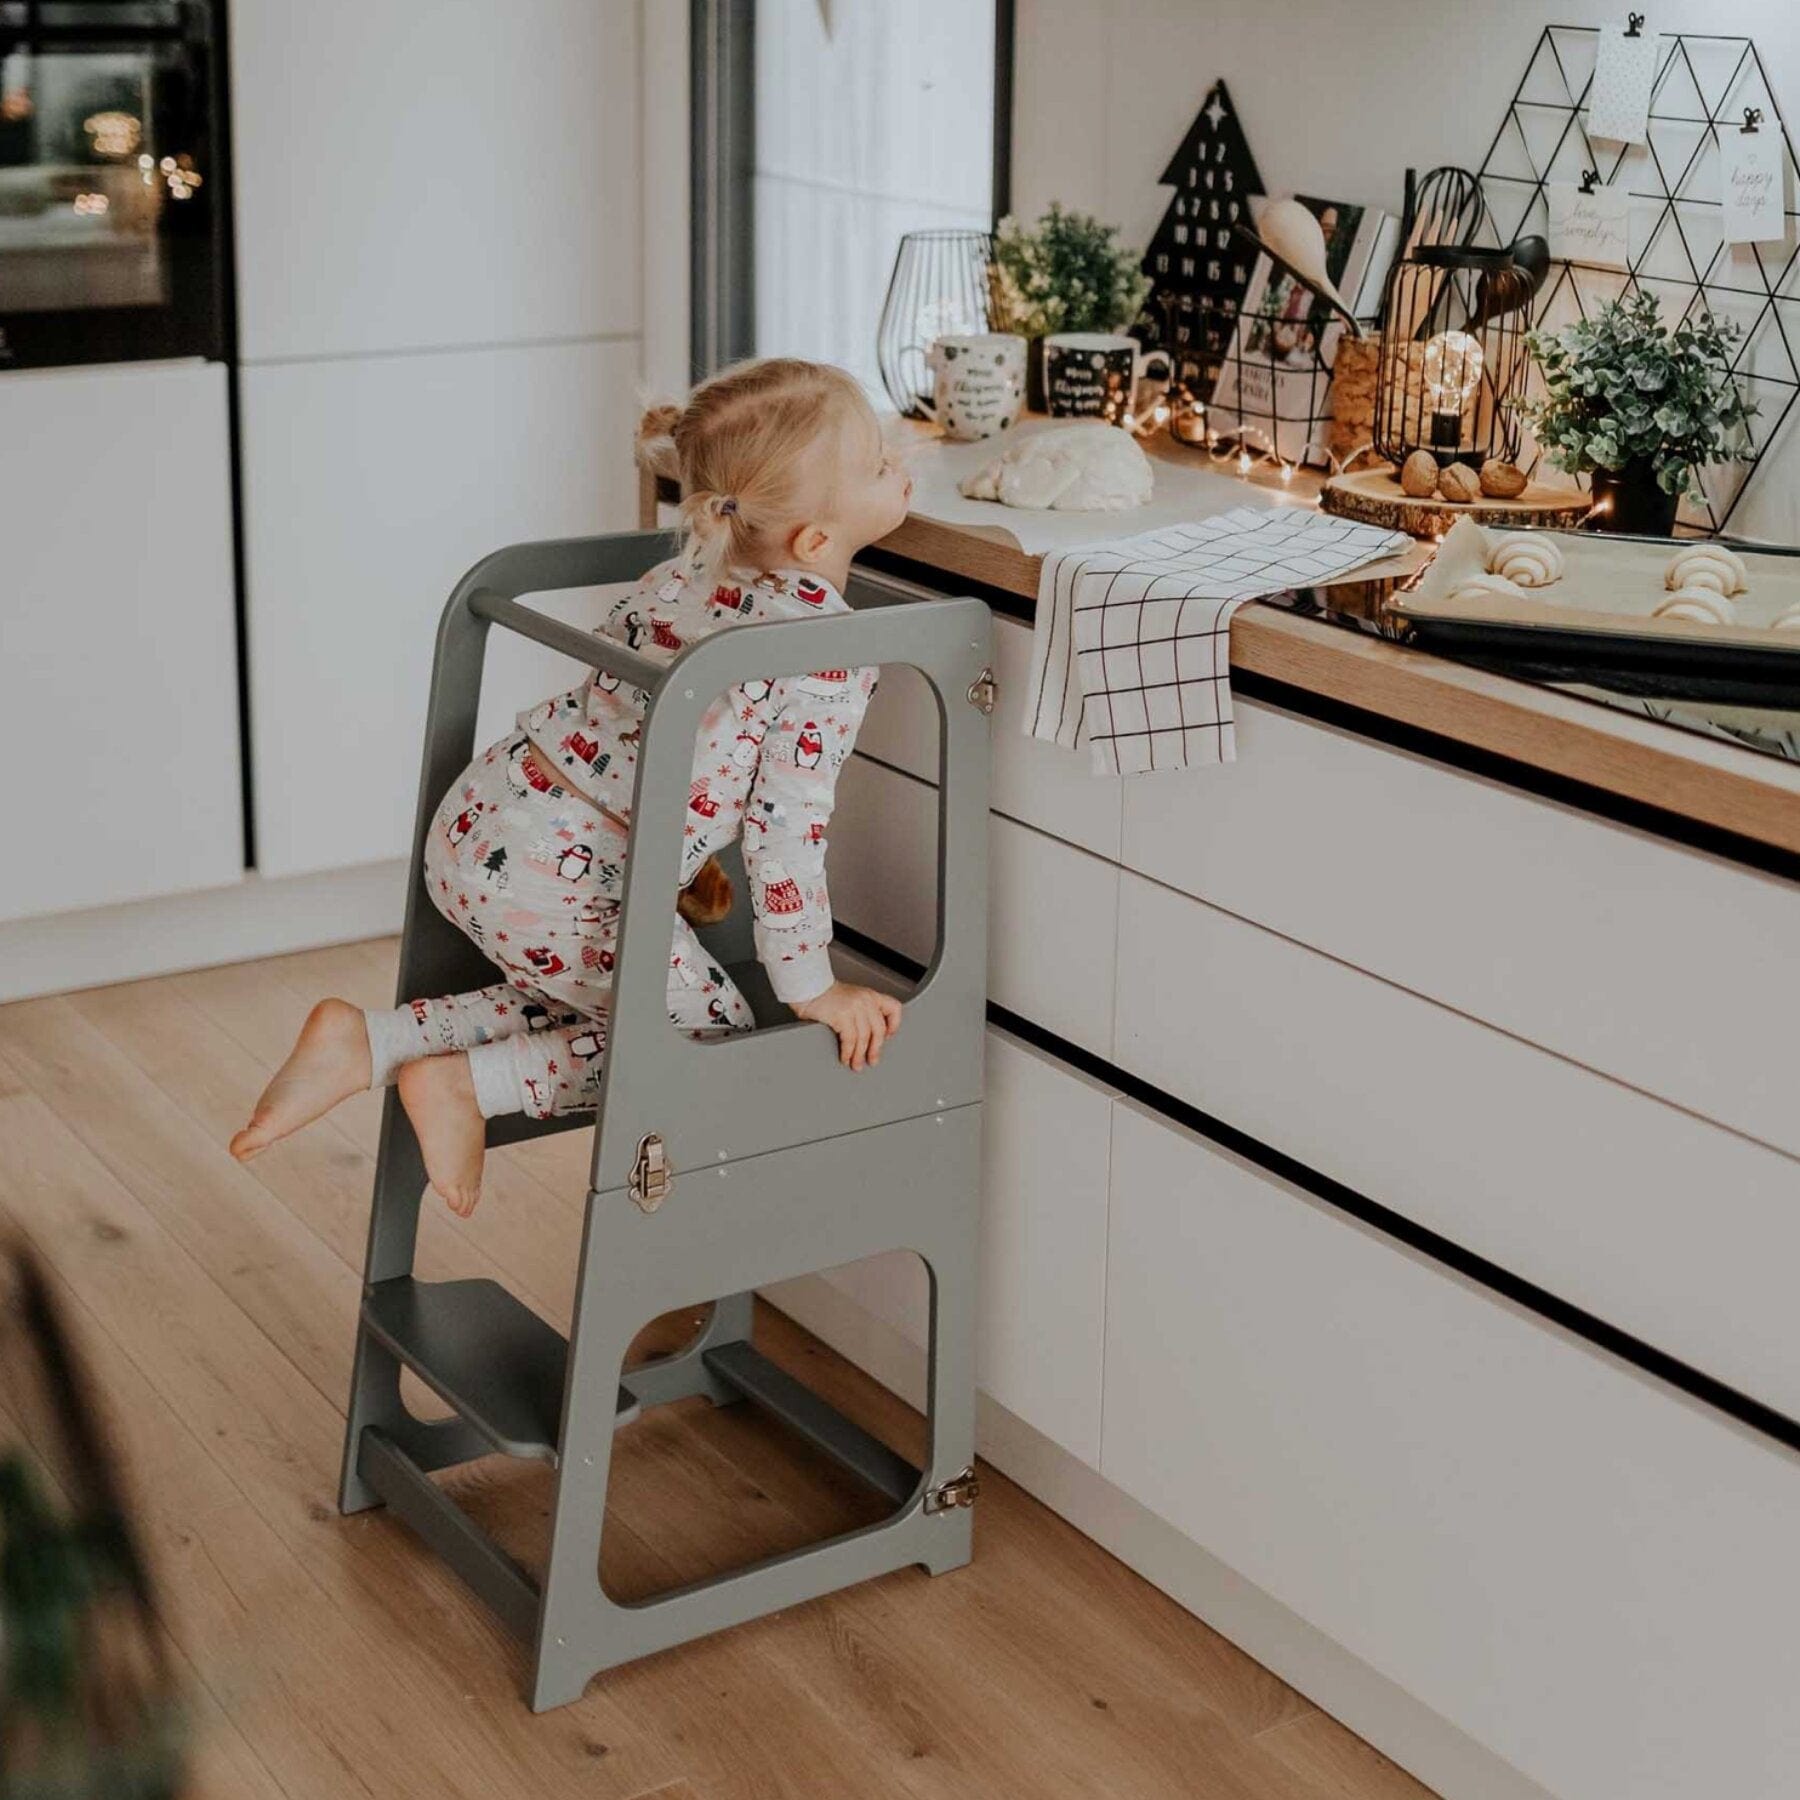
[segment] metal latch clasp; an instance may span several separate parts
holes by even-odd
[[[664,1141],[658,1134],[648,1133],[639,1141],[629,1179],[630,1198],[646,1213],[654,1211],[673,1189],[673,1170],[667,1159]]]
[[[924,1511],[929,1515],[972,1506],[979,1496],[980,1484],[974,1466],[970,1465],[939,1487],[926,1493]]]
[[[992,715],[998,690],[997,680],[991,667],[985,667],[967,690],[967,700],[986,715]]]

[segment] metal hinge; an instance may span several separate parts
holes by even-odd
[[[972,1464],[937,1488],[928,1492],[925,1499],[924,1510],[928,1515],[971,1506],[975,1503],[980,1491],[979,1479]]]
[[[667,1159],[664,1141],[658,1134],[650,1133],[639,1140],[629,1179],[630,1198],[646,1213],[654,1211],[673,1189],[673,1170]]]
[[[986,714],[991,715],[997,698],[998,684],[991,667],[985,667],[966,692],[970,703]]]

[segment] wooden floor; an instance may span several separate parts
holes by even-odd
[[[369,1005],[392,997],[393,945],[379,942],[0,1008],[0,1228],[22,1232],[48,1263],[108,1407],[160,1582],[165,1624],[201,1726],[195,1795],[217,1800],[534,1796],[534,1800],[714,1800],[782,1796],[963,1800],[1209,1796],[1213,1800],[1424,1800],[1427,1791],[1016,1487],[986,1470],[971,1567],[934,1579],[913,1568],[600,1677],[577,1705],[537,1718],[520,1701],[524,1651],[384,1512],[339,1518],[334,1498],[379,1101],[366,1095],[243,1170],[223,1150],[313,999],[330,991]],[[872,1515],[867,1500],[825,1462],[746,1406],[715,1410],[698,1398],[654,1411],[621,1434],[614,1460],[602,1576],[628,1598],[833,1532]],[[583,1133],[504,1152],[470,1223],[428,1205],[418,1255],[424,1277],[497,1275],[561,1326],[571,1303],[585,1169]],[[762,1309],[758,1343],[907,1456],[920,1455],[920,1418],[771,1308]],[[528,1562],[543,1555],[548,1473],[495,1459],[453,1477],[470,1506]],[[637,1354],[674,1347],[699,1316],[690,1311],[648,1325]]]

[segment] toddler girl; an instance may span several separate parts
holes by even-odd
[[[318,1004],[230,1151],[244,1161],[359,1090],[396,1081],[434,1187],[464,1217],[478,1201],[487,1117],[520,1110],[540,1118],[594,1107],[606,1045],[609,995],[643,691],[601,672],[518,716],[517,728],[476,758],[444,798],[429,833],[423,867],[431,899],[507,977],[491,988],[370,1013],[334,998]],[[597,630],[663,662],[695,639],[740,622],[841,612],[851,558],[904,519],[912,483],[885,451],[876,417],[855,382],[840,369],[772,358],[735,367],[705,383],[670,421],[684,492],[685,550],[612,603]],[[879,672],[868,667],[746,682],[723,693],[705,713],[696,748],[667,993],[671,1021],[700,1037],[751,1027],[750,1007],[689,927],[721,915],[730,890],[712,854],[741,836],[758,956],[777,996],[801,1018],[829,1024],[848,1068],[875,1063],[902,1010],[891,997],[834,979],[826,950],[832,926],[823,865],[837,770],[848,757]]]

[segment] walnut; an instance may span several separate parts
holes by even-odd
[[[1467,464],[1456,463],[1442,471],[1438,478],[1438,491],[1445,500],[1455,503],[1473,502],[1481,492],[1480,479],[1476,471]]]
[[[1415,498],[1430,498],[1436,493],[1438,478],[1438,466],[1435,458],[1429,451],[1421,449],[1413,452],[1406,459],[1400,472],[1400,481],[1404,493]]]
[[[1527,477],[1515,464],[1499,459],[1489,459],[1482,464],[1479,474],[1479,483],[1482,494],[1494,498],[1513,498],[1522,493],[1527,485]]]

